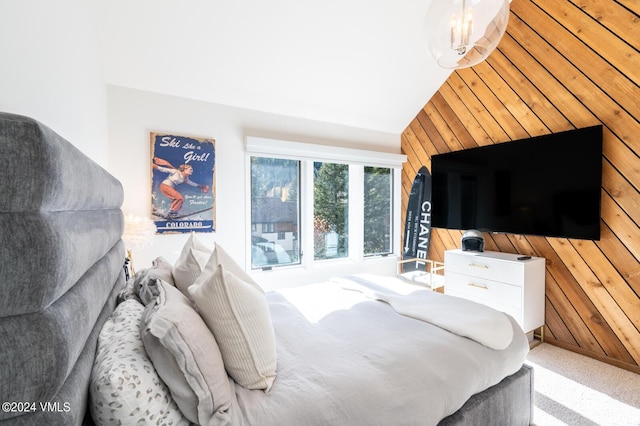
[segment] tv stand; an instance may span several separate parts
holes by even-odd
[[[540,328],[538,337],[543,341],[543,333],[545,309],[545,258],[535,257],[519,259],[523,255],[488,251],[478,252],[455,250],[447,250],[445,254],[445,294],[456,296],[482,303],[509,314],[514,318],[526,334]]]

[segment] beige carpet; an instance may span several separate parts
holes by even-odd
[[[534,421],[536,426],[568,425],[573,426],[640,426],[640,375],[592,359],[548,344],[544,343],[533,348],[527,357],[527,363],[535,369],[535,394]]]

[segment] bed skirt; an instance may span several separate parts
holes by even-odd
[[[478,394],[474,395],[455,413],[443,419],[438,426],[468,426],[480,424],[489,424],[497,426],[527,426],[533,423],[533,405],[534,383],[533,368],[524,364],[520,370],[514,374],[505,378],[498,384]],[[481,423],[477,419],[482,419]]]

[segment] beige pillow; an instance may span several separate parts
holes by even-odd
[[[195,233],[191,233],[190,237],[185,244],[178,259],[174,264],[172,273],[175,285],[183,294],[188,295],[187,289],[193,283],[203,270],[208,260],[212,254],[213,250],[201,242],[196,238]]]
[[[179,408],[190,421],[199,424],[224,424],[231,422],[229,410],[231,405],[232,396],[229,379],[225,370],[220,350],[212,334],[199,315],[193,308],[190,301],[176,288],[158,279],[158,298],[145,308],[140,331],[145,348],[159,375],[166,384]]]
[[[260,288],[250,275],[246,273],[242,267],[229,255],[219,243],[216,243],[215,248],[213,252],[207,262],[207,264],[211,263],[216,266],[219,265],[223,265],[226,271],[230,272],[235,275],[239,278],[246,282],[254,284]]]
[[[226,270],[225,265],[217,265],[213,255],[201,275],[189,289],[189,293],[196,304],[199,312],[214,335],[219,345],[227,372],[238,384],[249,389],[263,389],[268,393],[276,377],[276,352],[275,335],[266,299],[263,291],[256,283],[245,280]]]
[[[161,256],[152,261],[152,266],[151,270],[152,274],[149,276],[152,278],[159,278],[168,283],[172,285],[176,285],[175,284],[172,273],[173,267],[168,260]]]

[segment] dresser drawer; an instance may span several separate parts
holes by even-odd
[[[516,319],[526,333],[544,325],[545,299],[545,259],[537,257],[532,257],[528,259],[519,259],[521,255],[488,251],[482,252],[473,252],[458,250],[447,250],[445,254],[445,293],[478,302],[509,314]]]
[[[524,262],[507,261],[494,257],[488,257],[481,254],[475,254],[471,255],[463,252],[445,252],[446,273],[453,272],[478,278],[482,278],[515,285],[522,286],[524,282]]]
[[[477,276],[473,277],[468,275],[453,272],[447,269],[445,279],[445,293],[456,296],[462,297],[497,308],[504,311],[503,307],[511,307],[517,310],[522,309],[522,287],[486,279]]]

